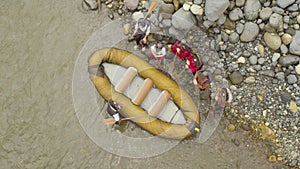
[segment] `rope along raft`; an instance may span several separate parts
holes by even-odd
[[[196,106],[191,97],[173,80],[137,56],[127,51],[115,48],[103,48],[91,55],[88,61],[90,78],[98,92],[105,100],[111,99],[122,105],[121,114],[124,118],[137,117],[130,120],[154,135],[167,138],[176,139],[183,139],[192,135],[199,131],[200,115]],[[162,110],[169,110],[165,108],[169,101],[173,103],[177,109],[175,114],[180,111],[184,120],[184,123],[172,123],[173,117],[168,121],[164,121],[158,118],[158,117]],[[107,68],[107,64],[117,65],[122,67],[126,72],[122,76],[117,83],[113,84],[112,79],[109,79],[107,74],[117,70]],[[159,95],[149,106],[145,98],[149,97],[150,93],[149,91],[154,89],[161,92]],[[130,86],[136,75],[145,81],[137,85],[141,88],[136,88],[132,90]],[[136,91],[132,99],[128,93],[129,88],[131,92]],[[165,112],[163,113],[167,114],[170,112]]]

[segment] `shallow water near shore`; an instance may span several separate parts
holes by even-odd
[[[87,58],[78,58],[82,49],[90,37],[102,27],[111,22],[103,9],[102,16],[98,16],[97,12],[85,12],[80,10],[81,0],[54,1],[26,0],[19,1],[15,0],[5,0],[0,2],[1,58],[1,78],[0,83],[1,101],[0,126],[0,165],[4,168],[141,168],[208,168],[212,169],[225,168],[261,168],[268,169],[284,167],[279,164],[270,164],[267,159],[268,151],[261,143],[250,139],[245,132],[241,131],[230,132],[225,129],[227,122],[223,119],[218,128],[207,142],[199,145],[197,137],[188,139],[160,154],[145,158],[129,158],[112,153],[97,144],[85,131],[76,113],[76,107],[73,101],[73,93],[72,82],[75,69],[79,59],[87,60]],[[143,136],[148,134],[131,124],[123,123],[125,132],[132,130],[138,135]],[[107,126],[105,130],[117,133],[120,129]],[[114,36],[120,36],[115,34],[107,34],[107,38],[99,40],[108,41]],[[133,44],[126,46],[123,41],[119,43],[124,47],[133,47]],[[98,105],[101,109],[101,98],[98,98]],[[96,135],[98,131],[90,131]],[[148,145],[140,144],[141,148]],[[98,94],[94,90],[93,95]]]

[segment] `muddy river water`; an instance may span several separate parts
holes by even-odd
[[[1,105],[0,120],[0,168],[131,168],[196,168],[211,169],[254,168],[263,169],[282,168],[277,164],[270,164],[267,159],[268,151],[262,144],[248,138],[247,134],[242,131],[229,132],[225,129],[226,121],[222,120],[219,126],[212,136],[204,143],[199,143],[197,137],[192,138],[179,142],[155,138],[150,140],[134,142],[115,135],[108,134],[125,132],[128,136],[132,132],[140,136],[149,135],[132,124],[124,123],[123,130],[110,126],[98,125],[102,121],[96,120],[98,111],[105,106],[93,90],[92,94],[98,101],[98,109],[88,106],[84,97],[80,98],[80,90],[84,90],[86,86],[74,82],[74,78],[79,82],[89,82],[86,70],[82,61],[87,59],[82,54],[87,41],[110,22],[103,8],[103,14],[100,18],[96,12],[84,12],[80,10],[81,0],[48,1],[36,0],[1,0],[0,5],[0,37],[1,41],[0,50],[1,55],[0,74],[0,101]],[[107,32],[103,38],[96,39],[97,43],[114,41],[120,35]],[[77,99],[81,99],[84,106],[76,104]],[[105,126],[101,129],[94,128],[94,126]],[[81,116],[83,111],[87,111],[86,115]],[[94,45],[88,49],[98,48]],[[87,83],[89,87],[93,87],[91,83]],[[117,28],[111,25],[111,30]]]

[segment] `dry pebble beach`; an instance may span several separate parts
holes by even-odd
[[[207,95],[206,99],[212,98],[218,86],[227,85],[233,93],[234,98],[231,104],[225,110],[223,118],[227,118],[229,122],[228,129],[232,131],[239,130],[247,131],[251,139],[263,141],[269,149],[269,154],[265,154],[271,163],[282,163],[289,167],[300,168],[300,57],[300,0],[202,0],[162,0],[149,18],[152,32],[157,32],[175,37],[193,48],[200,56],[206,68],[206,73],[214,74],[214,80],[211,84],[211,95]],[[143,17],[151,3],[147,1],[129,0],[120,1],[110,0],[101,0],[102,10],[106,8],[108,17],[112,19],[123,18],[124,22],[123,28],[124,34],[130,36],[137,18]],[[82,7],[86,10],[97,10],[97,0],[83,0]],[[201,94],[197,93],[194,98],[198,100]],[[165,69],[170,69],[166,65]],[[196,90],[191,87],[191,91]]]

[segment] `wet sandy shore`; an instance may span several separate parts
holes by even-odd
[[[91,35],[110,21],[104,14],[100,18],[96,12],[87,13],[80,11],[81,0],[71,1],[42,1],[36,0],[28,1],[6,0],[0,2],[1,44],[1,78],[0,82],[1,104],[0,123],[1,127],[0,134],[0,164],[5,168],[143,168],[264,168],[275,168],[277,164],[270,164],[267,160],[267,150],[260,143],[249,140],[246,134],[241,131],[237,131],[232,133],[225,130],[226,121],[223,121],[209,140],[203,144],[198,144],[196,137],[183,141],[170,151],[154,157],[143,159],[131,159],[111,154],[95,144],[87,135],[82,128],[78,120],[73,106],[72,89],[72,78],[77,58],[82,48]]]

